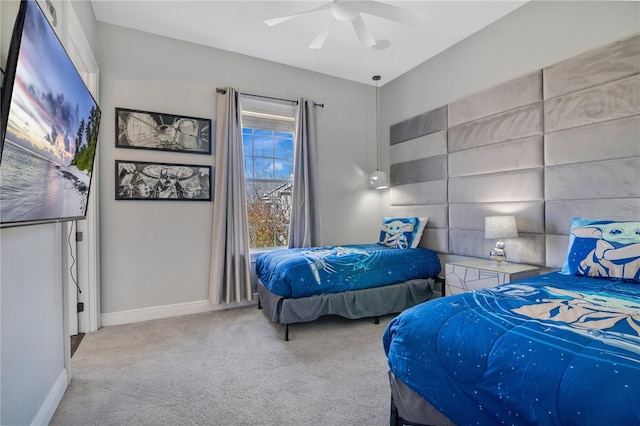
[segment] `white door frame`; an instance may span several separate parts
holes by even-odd
[[[86,219],[76,222],[76,234],[82,233],[82,241],[76,241],[75,234],[70,238],[75,245],[77,266],[77,282],[81,293],[76,302],[84,303],[84,311],[77,315],[78,331],[84,333],[97,331],[100,327],[100,299],[99,294],[100,284],[99,198],[98,194],[99,182],[99,143],[93,169]],[[99,77],[99,68],[80,23],[69,1],[65,0],[62,6],[64,19],[63,32],[66,50],[96,101],[98,101]],[[78,293],[75,284],[72,280],[68,285],[69,300],[73,299],[70,295]],[[76,316],[75,304],[70,304],[69,316]],[[75,320],[69,317],[70,325]]]

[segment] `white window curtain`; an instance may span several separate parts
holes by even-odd
[[[292,209],[289,231],[289,248],[300,247],[311,247],[321,245],[319,211],[317,201],[317,131],[315,102],[300,98],[297,104],[294,138],[294,167]]]
[[[253,299],[251,284],[249,264],[250,260],[248,222],[245,200],[244,165],[242,142],[241,113],[238,90],[231,88],[217,89],[216,102],[216,147],[212,242],[212,247],[209,286],[209,303],[216,305]]]

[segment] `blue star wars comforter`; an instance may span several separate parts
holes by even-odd
[[[297,298],[326,293],[335,293],[351,290],[383,286],[420,278],[435,277],[441,270],[440,262],[435,252],[422,248],[399,249],[386,247],[378,244],[362,244],[325,247],[282,249],[261,254],[256,261],[256,272],[260,280],[272,293],[289,298]]]
[[[383,343],[391,373],[457,424],[561,425],[640,425],[640,284],[552,273],[493,288],[436,299],[406,310],[390,322],[384,334]]]

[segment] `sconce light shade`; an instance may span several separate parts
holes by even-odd
[[[384,189],[389,187],[389,185],[386,173],[380,170],[373,172],[370,176],[369,181],[369,185],[370,189]]]
[[[506,253],[504,249],[505,245],[502,239],[505,238],[518,238],[518,233],[515,218],[514,216],[489,216],[485,218],[485,238],[490,239],[497,239],[496,245],[490,252],[491,261],[500,263],[506,261],[507,257]]]

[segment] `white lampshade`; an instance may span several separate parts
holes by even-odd
[[[517,238],[518,234],[515,218],[515,216],[489,216],[485,218],[485,238],[490,239]]]
[[[370,189],[384,189],[389,187],[389,185],[386,173],[380,170],[373,172],[370,176],[369,181],[370,185]]]

